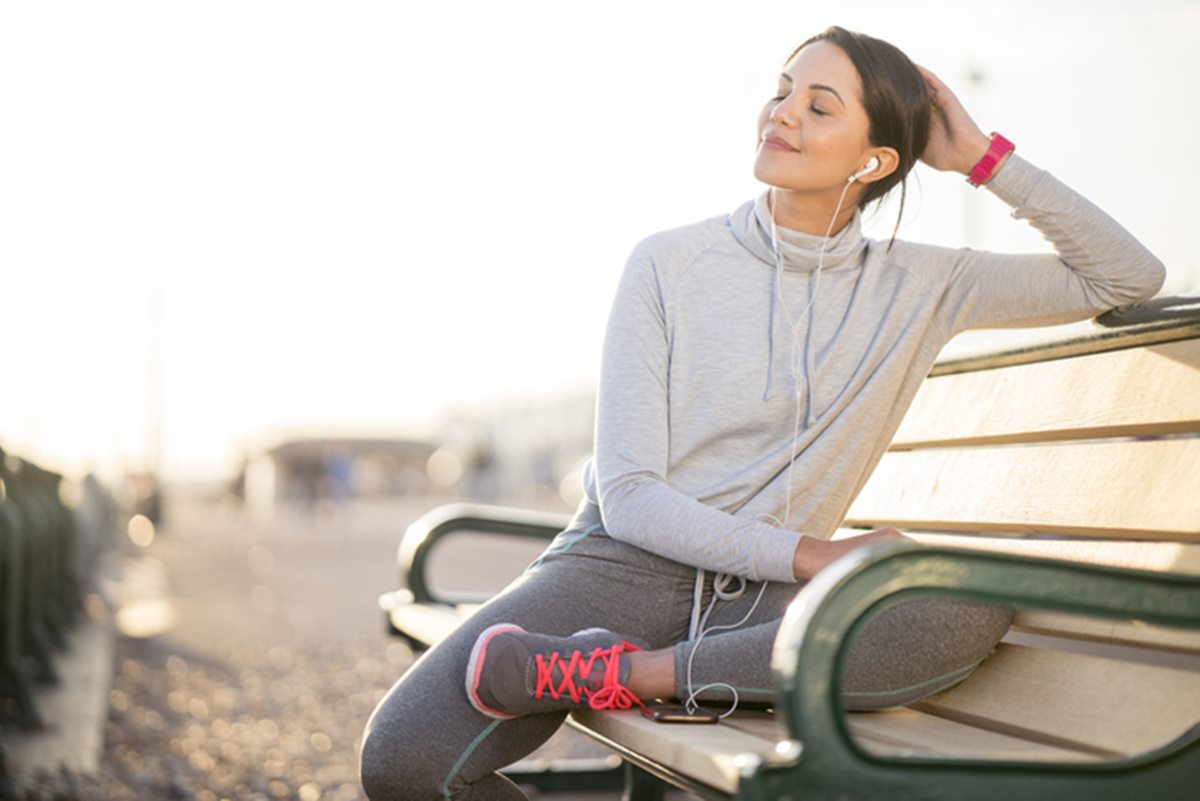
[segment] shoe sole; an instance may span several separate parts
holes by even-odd
[[[491,626],[482,632],[477,639],[471,651],[466,674],[466,691],[468,699],[472,706],[483,715],[496,719],[507,720],[518,716],[503,713],[489,707],[481,701],[478,695],[479,683],[488,645],[496,635],[511,631],[524,632],[523,628],[514,624],[502,623]]]

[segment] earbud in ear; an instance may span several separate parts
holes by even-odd
[[[848,177],[847,183],[850,183],[867,174],[868,174],[879,167],[879,162],[878,158],[873,156],[861,170]]]

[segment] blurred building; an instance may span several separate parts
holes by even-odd
[[[427,462],[437,446],[427,441],[399,438],[308,437],[286,439],[256,454],[248,454],[241,470],[232,485],[232,493],[240,496],[253,508],[266,511],[281,505],[310,506],[320,502],[340,503],[350,500],[421,493],[428,490]]]
[[[590,390],[492,407],[482,412],[461,412],[450,416],[443,432],[443,445],[438,455],[449,453],[441,462],[449,467],[441,482],[445,486],[453,485],[460,495],[487,502],[517,503],[534,501],[575,505],[581,495],[579,470],[593,448],[595,392]]]

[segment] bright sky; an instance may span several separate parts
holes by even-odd
[[[805,37],[835,23],[888,39],[949,82],[984,129],[1005,132],[1024,156],[1055,173],[1121,221],[1169,265],[1168,293],[1200,290],[1200,261],[1191,245],[1200,168],[1193,142],[1200,119],[1200,4],[1179,0],[1032,2],[655,2],[651,0],[371,2],[224,1],[70,2],[15,0],[0,6],[0,272],[5,340],[0,397],[0,445],[68,472],[137,466],[146,452],[150,362],[160,357],[167,476],[216,479],[231,472],[243,446],[292,427],[415,432],[444,412],[592,387],[611,295],[631,247],[646,234],[727,212],[763,189],[751,176],[756,118],[789,51]],[[1048,247],[994,199],[968,189],[960,178],[920,169],[901,236],[945,244],[1042,251]],[[149,299],[158,274],[162,335],[153,339]],[[868,234],[887,236],[895,210],[868,221]]]

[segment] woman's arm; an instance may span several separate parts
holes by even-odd
[[[669,431],[671,410],[668,384],[670,352],[669,329],[662,280],[646,240],[634,249],[624,269],[608,318],[599,380],[593,465],[596,496],[605,530],[613,537],[684,564],[761,580],[794,581],[793,564],[800,533],[722,511],[686,495],[668,484]]]
[[[1001,254],[965,249],[958,251],[948,280],[942,310],[944,328],[950,336],[968,328],[1054,325],[1088,319],[1117,306],[1148,299],[1160,290],[1166,275],[1163,264],[1110,216],[1056,179],[1013,153],[997,166],[985,186],[1013,209],[1013,217],[1027,220],[1054,246],[1055,254]],[[929,143],[922,157],[933,168],[968,174],[990,143],[950,91],[931,73],[923,69],[934,104]]]

